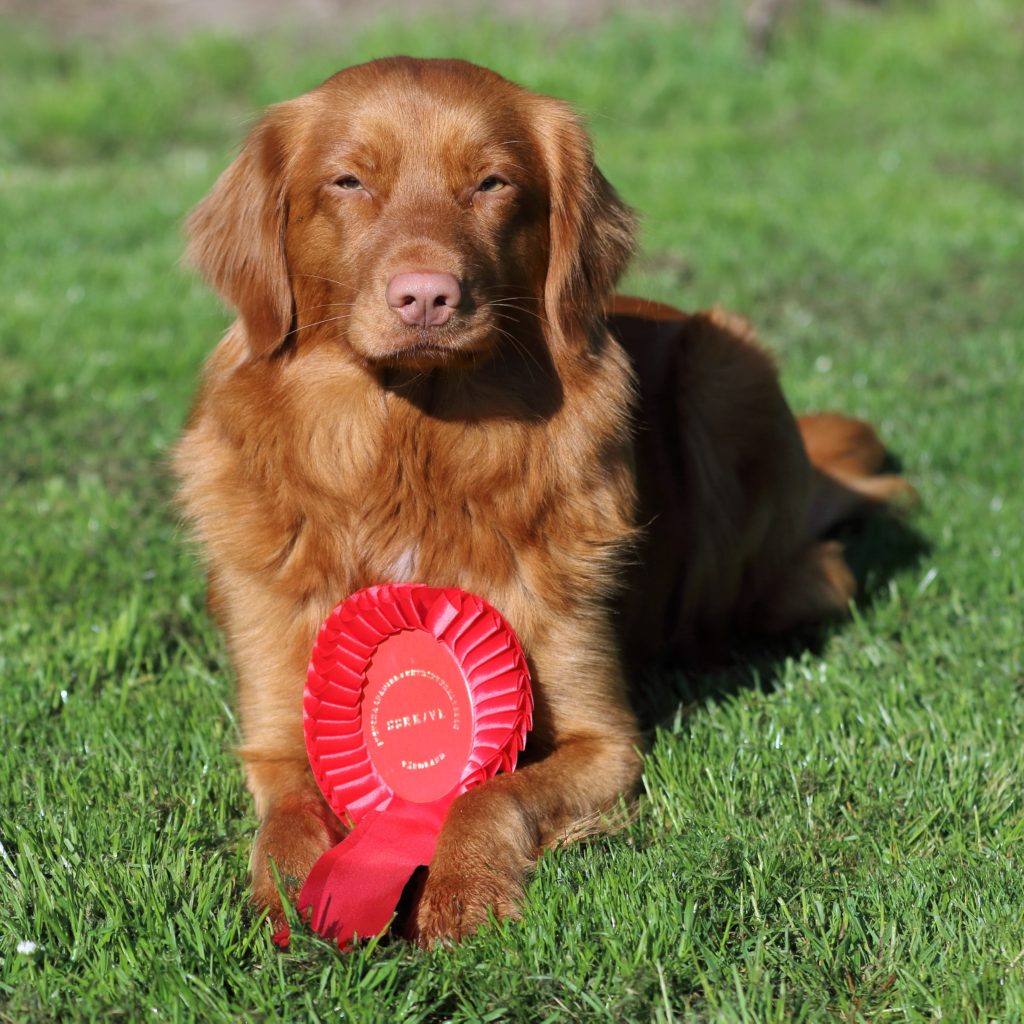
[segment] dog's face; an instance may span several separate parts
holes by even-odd
[[[581,320],[594,317],[632,250],[632,217],[593,164],[589,142],[570,110],[559,102],[523,90],[490,71],[458,61],[416,61],[398,57],[347,69],[299,99],[272,108],[252,133],[242,153],[191,217],[193,258],[241,315],[252,355],[264,356],[284,344],[327,339],[370,366],[424,367],[474,364],[511,337],[542,336],[552,345],[580,333]]]
[[[368,362],[440,363],[481,353],[492,347],[512,312],[507,304],[533,301],[543,287],[547,238],[545,182],[529,169],[538,166],[538,154],[524,117],[500,79],[482,71],[452,76],[433,64],[415,73],[391,73],[365,69],[336,76],[314,95],[316,131],[305,139],[290,186],[286,253],[297,301],[298,326],[339,315],[337,334]]]

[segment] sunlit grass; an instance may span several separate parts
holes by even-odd
[[[749,61],[735,21],[660,22],[625,14],[597,29],[558,38],[529,27],[470,21],[386,26],[335,46],[198,38],[154,48],[55,43],[8,25],[0,41],[0,418],[0,1020],[351,1020],[359,1022],[549,1020],[1014,1020],[1024,1017],[1024,905],[1021,704],[1024,248],[1024,22],[1013,3],[948,1],[798,18],[766,64]],[[651,704],[658,716],[638,817],[626,833],[543,857],[520,923],[491,929],[454,950],[423,953],[397,942],[341,955],[303,933],[281,954],[243,904],[251,811],[231,748],[238,741],[226,656],[203,610],[203,582],[169,509],[165,451],[181,427],[201,361],[228,321],[218,304],[178,266],[183,213],[211,185],[259,106],[301,92],[343,64],[393,51],[467,56],[578,105],[591,123],[603,168],[644,216],[644,249],[626,285],[691,308],[721,302],[751,317],[778,354],[794,406],[843,408],[874,418],[925,498],[909,541],[870,531],[851,543],[889,552],[888,569],[868,575],[868,602],[816,652],[750,656],[709,675],[663,680]]]

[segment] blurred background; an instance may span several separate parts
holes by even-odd
[[[886,0],[679,0],[635,0],[627,5],[606,0],[510,0],[482,3],[471,0],[392,0],[384,7],[347,0],[298,0],[285,4],[271,0],[221,0],[217,3],[189,0],[1,0],[0,12],[20,19],[35,20],[64,35],[108,36],[129,33],[186,33],[204,29],[252,35],[285,28],[311,35],[323,32],[356,30],[384,17],[388,20],[426,17],[463,20],[484,16],[530,20],[534,25],[591,26],[619,10],[658,12],[667,17],[683,15],[706,17],[724,8],[743,19],[754,51],[765,51],[779,26],[795,7],[878,5]]]
[[[430,16],[463,20],[484,15],[552,23],[591,25],[617,9],[656,10],[670,16],[681,13],[706,13],[722,4],[724,0],[642,0],[624,5],[605,0],[508,0],[486,3],[469,0],[394,0],[382,6],[346,0],[294,0],[286,4],[269,0],[220,0],[216,3],[186,0],[3,0],[0,10],[17,17],[36,19],[66,34],[106,35],[126,32],[188,32],[203,28],[252,34],[288,27],[308,33],[358,28],[381,18],[393,20]],[[743,12],[753,25],[777,20],[784,7],[807,0],[750,0]]]

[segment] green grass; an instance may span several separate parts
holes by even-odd
[[[459,1020],[976,1021],[1024,1019],[1022,443],[1024,439],[1024,17],[1013,0],[934,0],[797,18],[767,63],[748,61],[736,19],[655,23],[633,15],[567,38],[482,21],[388,25],[335,46],[201,38],[156,47],[61,43],[8,24],[0,41],[0,418],[0,1021]],[[255,822],[231,748],[238,740],[224,649],[203,612],[203,583],[170,509],[165,452],[182,425],[200,362],[228,321],[223,309],[178,266],[181,218],[226,162],[254,109],[307,88],[344,63],[392,51],[465,55],[576,103],[590,119],[603,168],[645,216],[644,247],[627,287],[693,307],[721,302],[752,317],[777,353],[795,407],[839,407],[874,419],[925,499],[908,542],[876,528],[854,542],[890,548],[890,571],[868,573],[866,602],[818,651],[736,661],[716,674],[666,679],[637,819],[624,834],[544,856],[519,925],[495,927],[449,952],[370,944],[345,957],[303,933],[281,954],[244,906],[247,845]]]

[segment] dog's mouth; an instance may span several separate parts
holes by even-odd
[[[377,366],[422,370],[443,367],[463,368],[477,364],[491,349],[487,332],[481,329],[471,330],[465,327],[457,328],[415,328],[394,339],[380,351],[369,356],[369,361]]]

